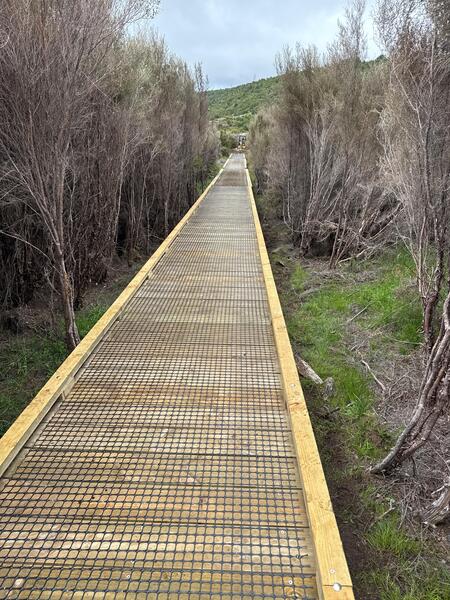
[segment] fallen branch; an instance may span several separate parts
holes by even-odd
[[[389,508],[386,510],[380,515],[374,518],[370,524],[368,528],[369,529],[373,527],[376,523],[380,521],[389,514],[394,511],[396,507],[395,502],[392,498],[389,501]]]
[[[450,477],[447,482],[438,490],[434,494],[442,492],[438,499],[433,502],[429,508],[422,513],[422,520],[425,524],[434,526],[445,520],[450,514]]]
[[[296,355],[296,363],[299,373],[304,377],[310,380],[319,385],[321,385],[324,383],[320,376],[316,373],[308,363]]]
[[[379,385],[383,392],[384,394],[386,391],[386,387],[379,379],[375,374],[369,365],[365,360],[361,359],[360,359],[362,364],[364,365],[370,374],[373,378],[375,382]]]
[[[327,409],[326,411],[320,412],[318,414],[319,417],[325,419],[331,419],[340,409],[340,407],[336,407],[333,409]]]
[[[275,264],[282,266],[284,268],[286,268],[286,264],[281,259],[277,258],[275,261]]]
[[[310,288],[300,293],[295,292],[295,290],[293,290],[297,298],[297,299],[302,300],[310,295],[311,295],[320,290],[320,287],[312,287],[314,288]]]
[[[368,305],[365,307],[357,313],[351,318],[347,321],[346,320],[346,325],[350,324],[352,322],[359,316],[365,312],[369,307],[371,305]]]

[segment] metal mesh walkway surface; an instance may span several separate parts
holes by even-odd
[[[0,598],[136,598],[220,600],[239,598],[287,598],[310,599],[326,597],[316,584],[316,559],[280,373],[280,361],[275,342],[243,155],[233,155],[210,191],[178,233],[162,257],[90,354],[66,393],[61,394],[4,473],[0,486]]]

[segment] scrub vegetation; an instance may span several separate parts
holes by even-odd
[[[156,242],[161,241],[196,199],[218,157],[219,141],[217,130],[209,122],[205,79],[200,65],[192,69],[168,51],[164,41],[152,34],[129,36],[133,23],[153,16],[158,6],[157,0],[86,0],[78,3],[71,0],[5,0],[0,7],[0,255],[0,305],[3,314],[43,296],[63,314],[66,345],[70,351],[81,339],[74,311],[82,307],[88,286],[104,282],[117,255],[130,264],[141,255],[148,255]]]
[[[367,600],[446,600],[450,595],[450,573],[448,561],[448,527],[444,524],[433,530],[421,524],[418,512],[425,490],[432,491],[440,481],[442,468],[434,453],[425,453],[416,460],[416,482],[411,469],[394,479],[374,477],[369,468],[384,456],[392,444],[414,402],[413,391],[419,380],[412,370],[421,364],[422,332],[422,309],[415,283],[415,267],[410,255],[403,245],[389,247],[370,259],[345,263],[337,269],[330,269],[326,259],[300,256],[271,199],[260,195],[258,203],[273,268],[295,356],[306,361],[325,382],[320,386],[307,379],[302,381],[355,587],[356,597]]]
[[[210,116],[217,124],[221,128],[233,133],[247,132],[251,121],[261,108],[269,105],[275,101],[278,95],[279,87],[279,77],[273,77],[271,78],[263,79],[235,87],[208,91],[208,97]]]
[[[249,149],[255,189],[272,254],[273,266],[314,425],[359,598],[425,600],[450,599],[449,541],[450,489],[450,195],[450,35],[447,4],[440,0],[378,0],[373,19],[384,56],[369,64],[365,63],[364,0],[351,1],[336,37],[322,56],[315,47],[286,48],[278,57],[279,101],[259,111],[250,126]]]

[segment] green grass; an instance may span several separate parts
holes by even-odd
[[[291,337],[301,349],[302,354],[322,378],[331,377],[335,380],[335,394],[331,401],[354,425],[348,429],[351,447],[359,458],[377,459],[387,447],[390,437],[384,429],[376,424],[373,410],[374,398],[373,382],[368,376],[363,367],[348,350],[344,343],[350,319],[359,311],[363,311],[357,321],[358,327],[370,332],[379,332],[372,338],[371,347],[375,350],[397,346],[400,352],[411,352],[421,341],[421,310],[420,303],[412,283],[413,267],[405,251],[398,250],[387,254],[377,262],[373,262],[370,267],[375,274],[373,280],[363,283],[352,283],[352,278],[322,286],[319,291],[306,298],[288,316],[287,325]],[[290,284],[295,294],[309,287],[311,277],[298,263],[291,276]],[[345,268],[351,273],[356,272],[356,267],[351,265]]]
[[[369,489],[367,494],[362,494],[362,500],[367,510],[372,510],[378,518],[368,532],[366,538],[368,543],[374,551],[390,567],[385,569],[375,568],[364,574],[363,580],[368,589],[374,588],[378,590],[380,600],[450,600],[450,571],[437,560],[433,558],[433,549],[428,547],[427,543],[414,537],[402,526],[399,516],[395,511],[388,514],[381,512],[386,511],[387,503],[380,500],[379,494],[374,495],[373,489]]]
[[[18,336],[12,336],[8,341],[3,343],[0,352],[0,363],[2,367],[0,374],[0,436],[4,433],[46,381],[55,371],[67,356],[67,350],[63,340],[64,337],[62,323],[57,333],[46,335],[30,334]],[[81,337],[85,336],[107,309],[107,305],[95,304],[77,314],[77,323]]]
[[[373,508],[375,513],[379,515],[379,520],[374,523],[367,535],[367,542],[380,557],[389,564],[390,569],[383,569],[375,568],[364,575],[363,579],[369,590],[374,587],[378,590],[380,600],[450,600],[450,571],[437,560],[427,558],[433,555],[433,549],[428,547],[426,543],[412,536],[401,524],[399,516],[395,511],[383,516],[378,513],[386,508],[386,503],[369,499],[367,497],[363,499],[368,509]]]
[[[384,356],[407,354],[415,350],[422,343],[420,302],[415,285],[415,269],[410,257],[403,248],[395,248],[368,262],[349,264],[341,268],[342,278],[324,278],[294,260],[288,282],[278,286],[293,345],[323,378],[332,377],[335,383],[335,394],[325,401],[315,384],[303,381],[317,439],[328,477],[346,487],[360,481],[350,504],[341,510],[341,518],[349,522],[360,521],[360,514],[366,515],[370,523],[360,533],[362,543],[369,547],[373,565],[355,577],[360,598],[370,595],[380,600],[450,600],[450,573],[433,555],[433,550],[401,524],[395,505],[390,509],[389,499],[367,474],[367,467],[382,456],[392,443],[392,438],[379,421],[375,412],[376,386],[349,346],[353,335],[370,335],[368,363],[380,353]],[[339,410],[333,419],[320,418],[324,402]],[[297,297],[305,290],[318,287],[317,291],[299,301]],[[343,467],[336,464],[337,452],[345,458]],[[271,255],[276,273],[277,259],[284,257],[278,253]],[[361,315],[349,322],[361,310]]]
[[[37,392],[41,384],[51,375],[64,359],[66,355],[66,350],[63,342],[44,337],[33,335],[26,338],[22,337],[12,340],[3,346],[0,352],[0,362],[2,366],[0,377],[0,436],[4,433],[26,406],[35,392]]]
[[[401,528],[398,516],[394,512],[387,516],[375,524],[369,532],[367,538],[370,545],[375,549],[381,552],[390,554],[398,558],[412,558],[420,552],[421,548],[420,542],[410,536]]]
[[[370,572],[365,578],[368,589],[373,589],[377,590],[380,600],[450,600],[450,575],[445,569],[434,566],[427,569],[423,565],[419,572],[406,568],[394,578],[391,574],[383,570],[378,570]]]
[[[356,304],[362,308],[367,307],[366,325],[372,329],[382,328],[390,337],[390,342],[395,341],[402,346],[402,352],[408,352],[423,341],[421,328],[422,318],[422,311],[415,284],[415,269],[411,257],[404,248],[387,251],[382,258],[372,262],[372,267],[377,271],[377,277],[375,281],[362,285],[352,292],[352,297]]]
[[[77,316],[76,320],[80,336],[82,338],[84,337],[103,315],[106,311],[108,307],[104,305],[100,304],[96,304],[88,309],[80,312]]]

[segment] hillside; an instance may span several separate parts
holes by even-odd
[[[230,133],[236,133],[247,131],[252,117],[256,114],[261,107],[272,104],[277,97],[281,77],[276,76],[229,88],[208,91],[210,118],[218,123],[219,127]],[[361,62],[361,68],[366,71],[386,58],[381,54],[377,59]]]
[[[212,90],[208,92],[209,108],[211,118],[219,122],[219,126],[236,132],[247,131],[252,115],[255,115],[262,106],[272,103],[277,96],[279,80],[277,76],[226,89]]]

